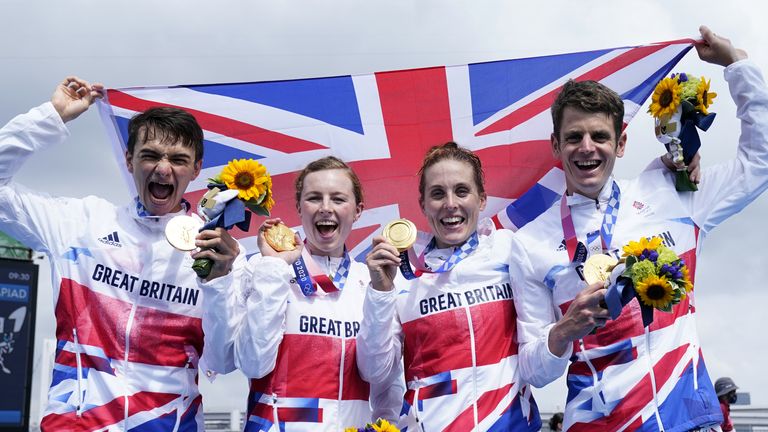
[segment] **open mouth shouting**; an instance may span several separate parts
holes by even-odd
[[[339,226],[337,222],[330,220],[322,220],[315,222],[315,227],[321,238],[332,238],[337,231]]]
[[[165,183],[161,182],[149,181],[148,187],[150,198],[154,204],[161,205],[166,203],[172,196],[174,192],[175,188],[173,184]]]

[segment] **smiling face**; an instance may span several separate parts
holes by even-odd
[[[188,184],[197,177],[200,172],[202,161],[195,162],[195,147],[185,146],[178,142],[170,143],[152,137],[141,143],[137,143],[132,153],[125,153],[127,169],[133,176],[135,185],[141,202],[152,215],[160,216],[181,210],[181,201]]]
[[[561,161],[566,177],[567,190],[568,194],[577,193],[590,198],[596,199],[612,173],[616,158],[623,156],[626,142],[626,133],[622,132],[617,140],[613,120],[608,113],[591,113],[571,107],[566,107],[563,112],[559,136],[552,134],[551,141],[554,157]]]
[[[462,245],[477,228],[477,222],[481,211],[485,209],[486,197],[484,193],[479,192],[479,188],[475,181],[472,167],[469,163],[450,159],[444,159],[426,168],[424,172],[424,188],[421,208],[427,219],[435,238],[437,247],[442,248]]]
[[[356,203],[355,194],[352,181],[344,169],[328,169],[309,173],[304,178],[298,206],[298,211],[305,234],[310,252],[315,255],[339,257],[343,255],[345,241],[351,232],[353,223],[358,219],[363,209],[363,203]]]

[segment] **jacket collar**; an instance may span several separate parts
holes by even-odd
[[[596,202],[605,203],[609,201],[612,191],[612,185],[615,180],[613,176],[611,175],[606,182],[599,194],[597,199],[590,198],[580,194],[574,193],[566,197],[567,206],[579,206],[585,204],[595,204]]]
[[[187,214],[191,208],[191,204],[183,198],[181,204],[182,208],[180,211],[160,216],[152,215],[141,202],[137,196],[133,199],[133,204],[129,206],[129,211],[134,219],[140,224],[152,228],[158,228],[163,229],[168,221],[175,216]]]

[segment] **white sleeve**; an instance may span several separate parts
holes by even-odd
[[[402,327],[396,316],[396,290],[386,292],[376,291],[369,283],[363,306],[363,318],[360,330],[357,336],[357,360],[358,368],[362,378],[372,384],[377,383],[387,383],[397,374],[396,370],[402,367]]]
[[[292,267],[280,258],[257,256],[249,261],[246,276],[242,281],[244,287],[240,301],[244,307],[244,314],[234,336],[234,353],[235,365],[249,378],[262,378],[272,371],[275,366],[279,347],[285,331],[288,299],[291,288],[290,281],[293,277]]]
[[[58,114],[50,103],[46,103],[14,118],[0,130],[0,229],[32,249],[56,255],[71,244],[69,240],[73,234],[81,231],[83,215],[88,213],[83,200],[68,198],[53,198],[46,194],[29,190],[12,182],[12,178],[27,159],[35,152],[60,143],[68,137],[69,132]]]
[[[236,368],[234,360],[234,340],[235,334],[245,314],[245,306],[240,300],[243,296],[243,282],[246,265],[245,250],[241,247],[241,252],[235,260],[231,271],[226,275],[206,282],[198,278],[198,284],[204,294],[202,323],[204,334],[203,367],[213,372],[225,374],[231,372]]]
[[[380,418],[393,422],[399,419],[403,403],[403,399],[405,392],[405,385],[402,359],[396,361],[389,375],[383,381],[370,383],[370,400],[372,411],[372,422]]]
[[[737,116],[741,121],[741,131],[735,159],[703,170],[698,192],[680,193],[681,199],[690,210],[694,222],[704,231],[708,232],[727,218],[741,210],[759,196],[768,186],[768,91],[760,71],[750,60],[744,60],[728,65],[723,74],[729,85],[730,93],[737,107]]]
[[[560,377],[566,370],[572,351],[572,344],[562,356],[558,357],[551,353],[548,346],[548,338],[551,329],[558,320],[551,292],[542,282],[535,280],[529,257],[520,241],[515,238],[512,242],[512,261],[510,265],[510,275],[517,316],[518,348],[518,367],[523,381],[537,387],[542,387]]]
[[[13,177],[26,160],[35,152],[62,142],[68,137],[69,132],[59,115],[51,103],[47,102],[25,113],[15,117],[0,130],[0,181],[6,181]]]

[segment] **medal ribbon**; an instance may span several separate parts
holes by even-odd
[[[476,231],[459,247],[454,249],[453,254],[438,269],[432,270],[425,263],[425,256],[436,247],[436,242],[434,236],[420,256],[416,257],[413,247],[400,253],[401,262],[400,267],[401,273],[406,279],[411,280],[419,277],[424,273],[441,273],[450,271],[460,262],[472,254],[479,244],[479,238]],[[411,262],[415,262],[415,270],[411,267]]]
[[[318,293],[318,288],[322,293],[327,294],[339,291],[343,289],[348,277],[351,261],[350,257],[345,247],[341,262],[332,278],[323,271],[310,254],[307,247],[305,246],[298,260],[292,264],[293,270],[296,277],[296,281],[304,295],[309,297]]]
[[[560,211],[561,209],[561,221],[568,255],[571,262],[579,261],[582,262],[586,260],[588,252],[582,243],[578,242],[571,213],[570,208],[567,204],[567,196],[564,194],[561,200]],[[603,253],[608,253],[614,232],[620,205],[620,190],[617,183],[613,180],[611,195],[606,206],[601,227],[599,234]]]

